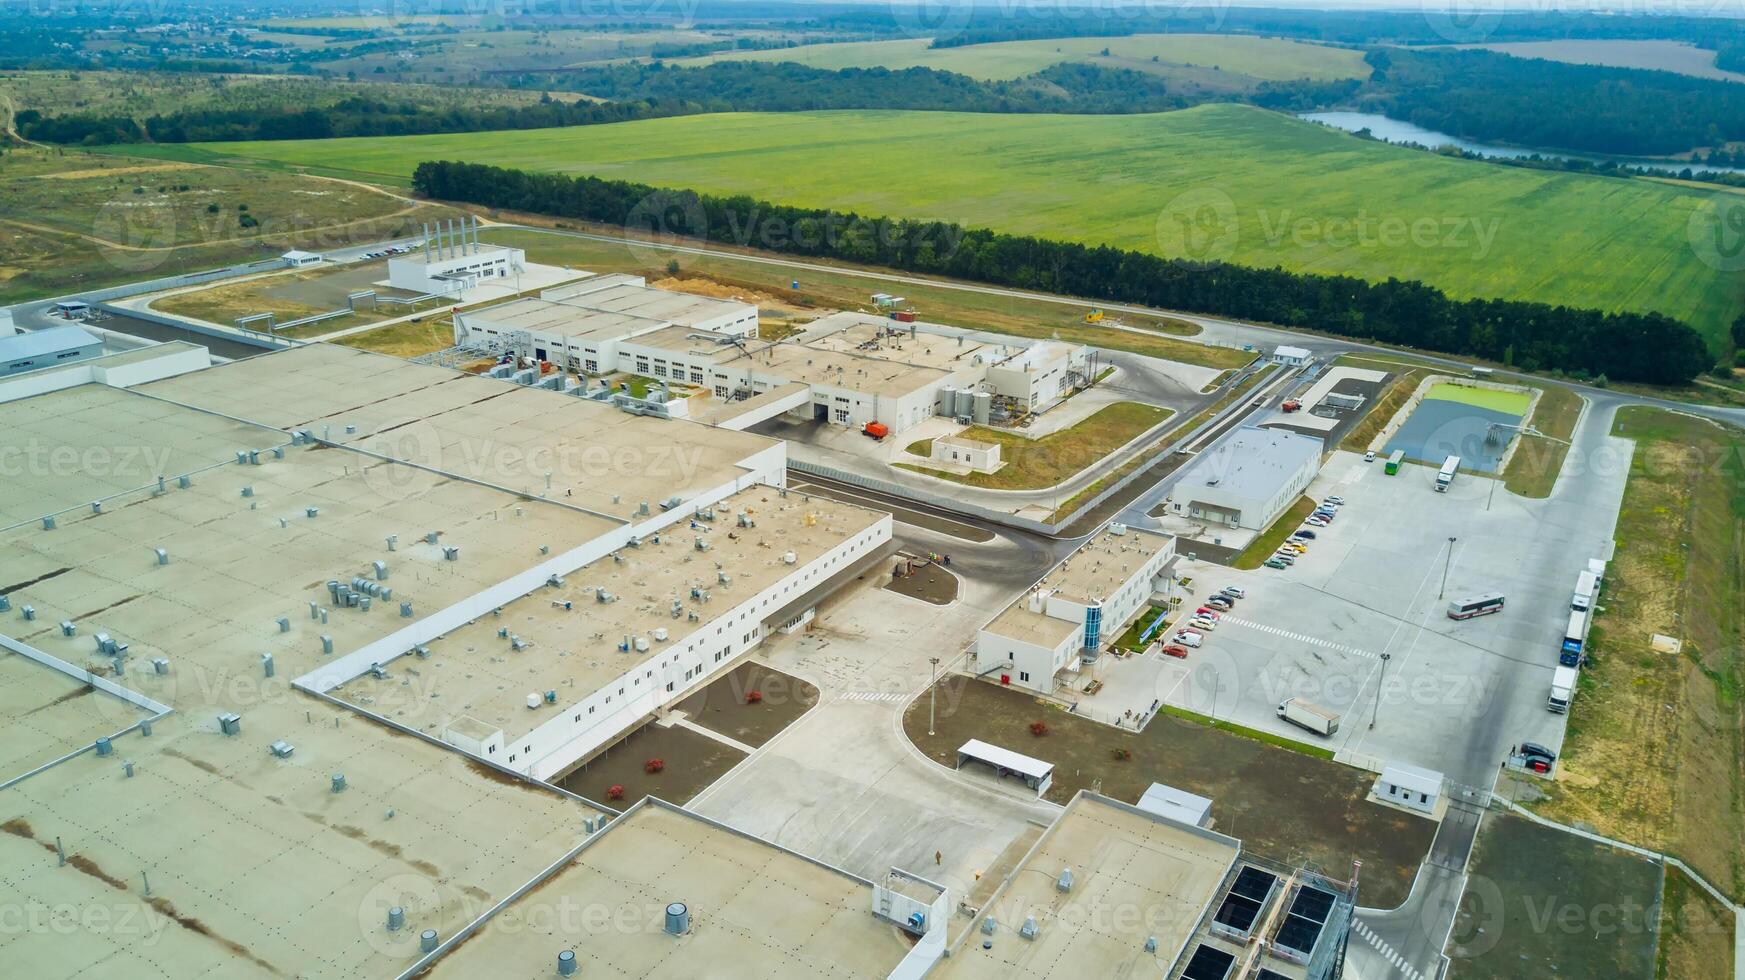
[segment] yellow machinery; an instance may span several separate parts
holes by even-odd
[[[1089,323],[1097,323],[1103,321],[1105,314],[1101,309],[1093,309],[1084,315],[1084,322]]]

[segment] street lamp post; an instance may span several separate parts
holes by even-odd
[[[929,661],[932,666],[932,683],[930,687],[929,727],[928,736],[935,736],[936,699],[937,685],[937,668],[941,661],[940,657],[930,657]]]
[[[1448,544],[1448,551],[1445,557],[1445,568],[1441,587],[1439,591],[1439,599],[1445,598],[1446,585],[1451,565],[1452,552],[1457,539],[1454,535],[1447,538]]]
[[[1368,729],[1373,730],[1376,726],[1383,689],[1385,682],[1385,671],[1387,663],[1391,660],[1391,653],[1383,652],[1380,656],[1380,665],[1378,677],[1378,685],[1372,709],[1372,718]]]

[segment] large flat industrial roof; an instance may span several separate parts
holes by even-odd
[[[635,333],[659,328],[665,321],[632,314],[579,308],[571,301],[556,301],[529,297],[494,306],[459,314],[464,325],[471,326],[470,321],[482,321],[499,330],[516,330],[566,335],[572,342],[607,341],[619,339]]]
[[[1057,594],[1062,598],[1086,604],[1106,598],[1120,588],[1148,560],[1171,545],[1171,536],[1131,527],[1118,531],[1110,527],[1101,531],[1044,576],[1034,589]],[[1028,594],[1014,601],[983,629],[987,632],[1017,640],[1053,647],[1062,642],[1081,625],[1030,610]],[[1105,623],[1105,629],[1117,625]]]
[[[873,884],[651,798],[635,807],[588,842],[564,869],[511,906],[437,962],[430,975],[435,978],[554,976],[558,953],[572,949],[579,966],[577,977],[619,980],[787,980],[886,978],[914,945],[896,926],[873,915]],[[664,931],[666,906],[677,901],[688,907],[689,933],[678,937]]]
[[[558,588],[543,588],[427,644],[431,656],[415,664],[417,700],[402,696],[407,674],[396,670],[379,679],[366,673],[329,692],[436,736],[458,718],[471,718],[504,732],[510,744],[569,705],[644,663],[654,670],[678,653],[728,644],[715,631],[701,632],[716,617],[886,518],[884,514],[827,499],[760,486],[735,494],[713,507],[715,519],[692,521],[578,569]],[[560,691],[559,704],[528,709],[527,694]],[[796,596],[779,596],[752,614],[751,626]],[[625,635],[650,642],[646,651],[617,649]],[[513,652],[501,629],[522,640],[524,648]],[[738,527],[738,513],[744,513],[755,527]],[[611,601],[597,601],[597,589],[605,589]],[[709,545],[705,552],[696,549],[699,536]],[[693,587],[704,591],[705,598],[692,598]],[[665,641],[654,639],[656,629],[666,631]]]
[[[640,504],[693,495],[733,481],[745,473],[747,459],[780,445],[766,437],[717,429],[695,423],[631,416],[610,406],[577,397],[332,345],[316,344],[235,362],[140,387],[144,393],[289,430],[308,429],[316,436],[509,490],[629,521]]]
[[[1040,980],[1047,978],[1162,976],[1196,929],[1242,849],[1236,839],[1158,817],[1118,802],[1080,791],[984,909],[998,922],[991,949],[983,950],[979,941],[968,942],[937,971],[941,977]],[[1038,935],[1026,940],[1017,934],[1027,918],[1034,918]],[[1069,891],[1057,887],[1064,870],[1072,873]],[[1144,949],[1149,938],[1156,938],[1156,952]]]
[[[173,476],[232,461],[237,450],[262,449],[287,441],[283,433],[256,424],[187,410],[104,385],[86,385],[0,404],[0,432],[5,432],[5,445],[0,447],[0,471],[6,475],[4,493],[0,495],[0,527],[37,520],[47,515],[153,484],[159,475]]]
[[[1244,426],[1235,431],[1225,442],[1195,458],[1181,476],[1175,494],[1179,498],[1208,488],[1248,498],[1269,499],[1309,459],[1318,459],[1324,447],[1322,439],[1281,429]]]
[[[406,625],[387,602],[370,611],[333,609],[326,624],[309,617],[308,602],[325,600],[324,580],[368,574],[373,559],[390,561],[392,585],[422,613],[467,596],[529,564],[539,541],[584,541],[609,523],[391,462],[372,465],[348,450],[293,447],[284,458],[215,468],[158,496],[147,491],[63,518],[52,531],[33,524],[0,532],[0,581],[13,606],[0,631],[79,668],[91,669],[173,709],[148,736],[133,732],[116,738],[114,756],[82,755],[7,789],[0,852],[10,894],[48,908],[104,909],[135,927],[65,934],[24,930],[5,937],[0,954],[21,975],[57,978],[95,971],[128,976],[380,976],[395,973],[417,958],[374,926],[390,903],[407,907],[409,929],[451,933],[558,859],[582,837],[582,820],[596,811],[563,794],[523,784],[442,747],[291,690],[288,679],[325,661],[319,636],[332,635],[338,653]],[[5,671],[33,671],[32,694],[0,700],[3,731],[33,731],[30,756],[7,761],[18,770],[87,744],[95,731],[117,731],[138,721],[139,709],[116,698],[71,690],[50,667],[9,657]],[[428,527],[463,549],[464,561],[446,562],[418,536]],[[95,648],[98,631],[129,645],[122,672]],[[177,408],[159,420],[171,429],[199,413]],[[241,715],[239,734],[220,734],[218,715]],[[286,759],[267,751],[279,739],[295,747]],[[393,532],[405,543],[389,554],[384,538]],[[152,547],[165,547],[169,564],[157,565]],[[274,677],[267,677],[260,657],[274,657]],[[26,603],[38,610],[33,622],[18,615]],[[76,624],[70,638],[57,627],[63,618]],[[332,775],[344,774],[345,789],[333,792]],[[134,402],[160,411],[164,404],[140,397]],[[56,838],[69,858],[58,868]],[[17,404],[0,406],[0,426]],[[46,697],[54,711],[32,713]]]

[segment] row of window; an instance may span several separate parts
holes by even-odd
[[[862,550],[876,535],[869,530],[856,538],[846,551],[839,551],[802,575],[783,584],[780,593],[765,597],[758,609],[766,609],[775,601],[790,594],[797,588],[809,588],[811,583],[827,574],[830,570]],[[644,671],[642,676],[630,678],[629,688],[639,687],[642,679],[653,679],[657,670],[679,662],[689,656],[699,641],[694,639],[680,651],[676,651],[670,660],[663,659]],[[628,687],[621,684],[614,694],[606,694],[598,705],[586,705],[584,710],[574,711],[572,722],[580,723],[584,717],[596,714],[597,708],[612,705],[614,696],[623,697]],[[690,682],[706,674],[708,664],[699,661],[684,670],[683,681],[688,689]],[[762,637],[762,626],[754,623],[740,636],[739,645],[749,647]],[[745,623],[754,610],[749,608],[740,611],[736,619],[725,620],[715,628],[715,635],[721,635],[729,622]],[[713,653],[712,664],[719,664],[733,654],[730,644]],[[514,764],[520,755],[533,752],[529,741],[517,752],[508,756],[508,763]],[[664,685],[666,694],[676,693],[677,682],[669,681]],[[488,752],[495,753],[494,745]]]

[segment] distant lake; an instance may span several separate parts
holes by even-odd
[[[1685,169],[1745,172],[1745,168],[1710,166],[1680,161],[1624,157],[1613,157],[1558,150],[1540,150],[1479,142],[1463,139],[1377,114],[1345,111],[1302,113],[1299,118],[1353,132],[1366,128],[1378,139],[1393,143],[1415,143],[1430,147],[1451,145],[1466,151],[1499,158],[1559,157],[1600,162],[1610,159],[1620,164],[1672,173]]]

